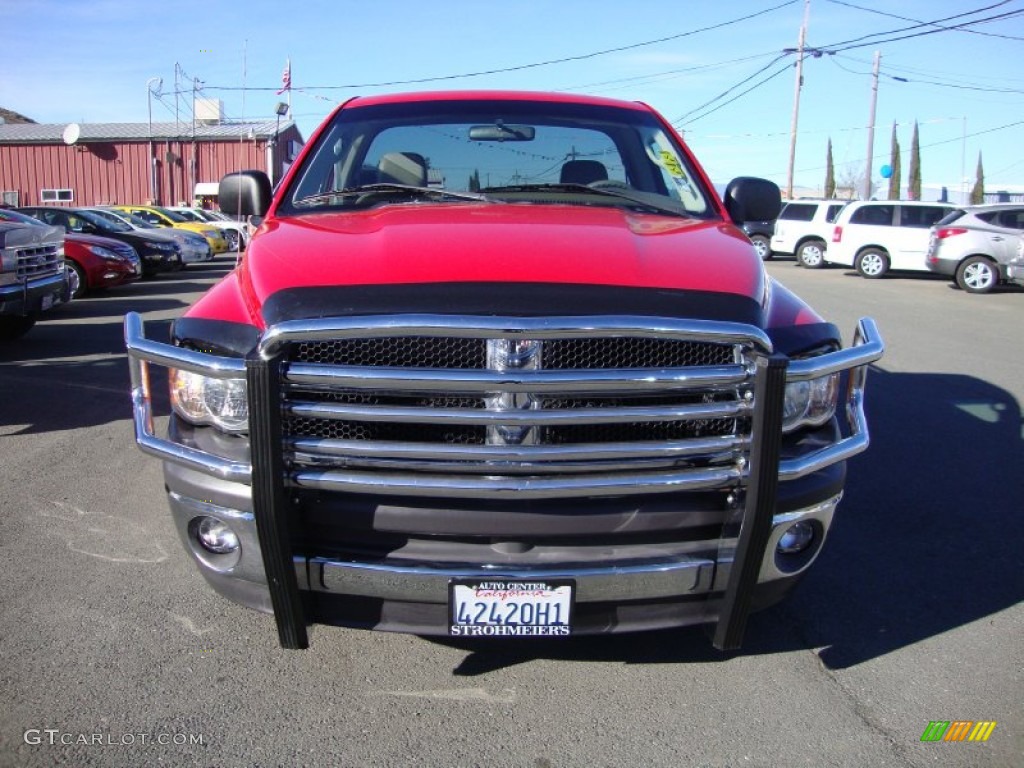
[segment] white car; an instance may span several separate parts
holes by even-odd
[[[825,265],[825,252],[832,235],[834,221],[847,201],[829,200],[801,200],[791,201],[785,204],[776,220],[773,234],[770,245],[772,253],[784,255],[795,255],[798,263],[809,268],[819,268]]]
[[[929,244],[931,226],[955,209],[954,205],[936,202],[904,201],[872,201],[853,201],[843,209],[836,219],[831,242],[825,255],[826,262],[854,267],[861,276],[868,278],[880,278],[892,270],[927,271],[926,254]]]
[[[235,221],[221,213],[202,209],[180,206],[182,207],[168,207],[167,209],[183,216],[189,220],[211,225],[223,230],[225,238],[228,242],[229,250],[239,252],[244,250],[248,242],[249,236],[247,223]]]

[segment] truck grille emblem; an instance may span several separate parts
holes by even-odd
[[[499,372],[541,369],[542,342],[537,340],[507,339],[492,339],[487,342],[487,368]],[[487,428],[487,445],[524,445],[537,444],[539,440],[538,429],[531,426],[500,425]],[[521,411],[540,409],[540,401],[534,394],[502,392],[485,398],[486,408],[492,411]]]

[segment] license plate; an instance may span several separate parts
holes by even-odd
[[[460,637],[526,636],[563,636],[571,634],[571,616],[574,599],[575,582],[571,580],[550,580],[544,581],[475,579],[471,580],[453,580],[449,585],[450,635]]]
[[[41,300],[41,310],[44,311],[51,309],[54,305],[54,295],[44,295]]]

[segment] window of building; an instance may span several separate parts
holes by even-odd
[[[74,202],[73,190],[69,189],[40,189],[41,203],[64,202]]]

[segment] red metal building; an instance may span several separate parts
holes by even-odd
[[[11,205],[66,204],[70,205],[141,204],[172,205],[215,202],[216,186],[222,176],[232,171],[254,169],[266,171],[275,182],[295,157],[304,140],[292,121],[270,121],[205,124],[177,123],[110,123],[61,125],[29,123],[0,123],[0,202]]]

